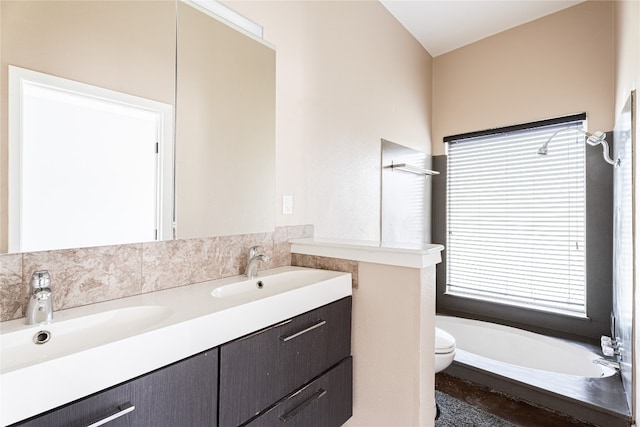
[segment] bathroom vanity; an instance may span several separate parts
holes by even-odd
[[[0,379],[2,387],[2,425],[31,426],[168,426],[235,426],[243,424],[265,426],[288,422],[309,426],[340,426],[348,420],[352,412],[351,306],[351,274],[291,267],[264,272],[254,280],[230,278],[94,305],[94,310],[114,313],[114,303],[131,308],[152,303],[166,308],[172,312],[145,329],[88,348],[45,354],[20,363],[11,357],[3,364]],[[30,336],[35,327],[3,322],[3,353],[39,351],[48,345],[24,344],[8,348],[17,338]],[[34,405],[23,404],[26,390],[44,365],[52,371],[42,384]],[[55,323],[35,328],[52,328],[51,345],[73,336],[74,331],[56,333]],[[59,325],[87,318],[82,311],[77,318],[61,311]],[[146,352],[135,345],[137,340],[156,348]],[[126,379],[122,381],[118,371],[127,371]],[[154,335],[151,341],[144,340],[146,335]],[[75,363],[66,365],[67,358]]]

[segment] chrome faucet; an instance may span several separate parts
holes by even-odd
[[[255,278],[258,274],[258,266],[259,262],[267,262],[271,259],[267,255],[258,253],[259,248],[258,246],[254,246],[249,249],[248,260],[246,269],[245,274],[249,279]]]
[[[33,273],[30,283],[29,299],[27,307],[25,323],[28,325],[39,324],[47,324],[51,322],[53,317],[52,293],[50,287],[50,276],[49,272],[45,270],[41,270]]]

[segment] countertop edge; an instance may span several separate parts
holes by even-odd
[[[316,256],[351,260],[356,261],[412,268],[425,268],[442,262],[441,252],[445,249],[443,245],[436,244],[410,245],[389,244],[383,242],[309,238],[290,239],[291,253]]]

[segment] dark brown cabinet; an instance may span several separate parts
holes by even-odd
[[[132,415],[132,426],[175,427],[217,427],[218,377],[218,348],[181,361],[140,378],[132,383],[133,400],[136,404],[136,410]]]
[[[108,427],[124,427],[135,426],[131,422],[132,413],[135,412],[135,407],[132,411],[132,401],[131,384],[127,383],[67,405],[35,418],[15,424],[15,426],[36,427],[86,427],[110,419]]]
[[[219,425],[222,427],[242,425],[269,408],[280,400],[321,375],[350,355],[351,333],[351,296],[332,303],[226,344],[220,347],[220,386]],[[317,423],[306,425],[330,426],[331,424]]]
[[[342,299],[155,371],[11,426],[32,427],[90,427],[102,425],[106,427],[221,427],[245,425],[258,426],[276,426],[286,422],[288,426],[329,427],[342,425],[352,415],[351,303],[351,296]]]
[[[287,426],[339,426],[345,423],[352,415],[352,358],[348,357],[320,377],[280,401],[273,407],[247,424],[251,427],[263,427],[282,426],[285,422]]]
[[[217,425],[217,385],[218,351],[215,350],[202,353],[120,385],[93,395],[31,419],[13,425],[28,427],[86,427],[94,425],[104,425],[110,427],[139,427],[143,426],[166,427],[201,427]]]

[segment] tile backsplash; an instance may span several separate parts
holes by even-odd
[[[352,279],[352,289],[358,289],[358,270],[359,262],[352,260],[317,256],[293,253],[291,256],[291,265],[295,266],[312,268],[330,270],[346,272],[351,273]]]
[[[242,274],[246,265],[248,248],[257,245],[271,258],[264,269],[291,265],[289,238],[313,237],[313,225],[277,227],[275,232],[205,238],[50,251],[0,255],[0,322],[23,317],[26,306],[29,280],[35,270],[47,270],[51,273],[54,298],[54,310],[59,310],[211,280]]]

